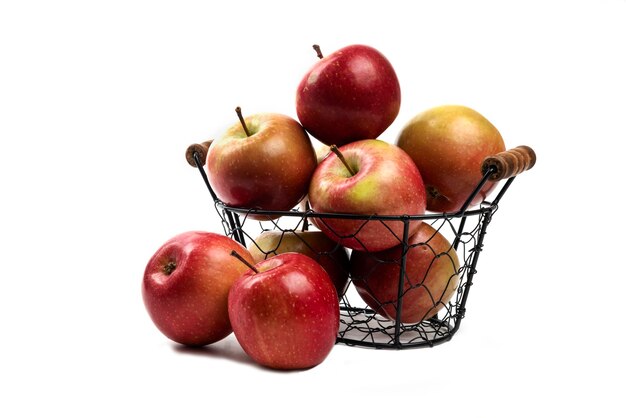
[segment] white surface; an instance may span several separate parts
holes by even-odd
[[[314,416],[335,411],[353,417],[381,415],[494,417],[623,415],[624,334],[624,220],[621,211],[626,104],[625,76],[626,2],[620,0],[515,2],[398,2],[346,1],[295,3],[240,1],[218,6],[205,2],[75,1],[3,2],[0,8],[0,186],[1,190],[0,269],[0,416],[122,416],[215,415],[222,406],[238,415],[268,411],[280,416]],[[180,349],[160,335],[147,316],[140,297],[140,283],[147,258],[170,236],[189,229],[221,230],[198,172],[187,166],[183,156],[186,145],[216,136],[235,120],[234,107],[241,105],[245,113],[272,111],[295,115],[294,98],[298,80],[315,60],[313,42],[329,52],[352,43],[367,43],[383,51],[397,69],[403,91],[402,112],[382,138],[393,141],[402,125],[417,112],[442,103],[461,103],[479,110],[500,129],[508,145],[530,144],[538,153],[537,167],[516,179],[489,229],[461,331],[448,343],[428,350],[382,351],[336,346],[323,364],[306,372],[279,373],[259,368],[247,359],[232,336],[199,354]]]

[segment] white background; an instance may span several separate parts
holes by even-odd
[[[313,416],[334,412],[353,417],[382,415],[494,417],[559,416],[624,416],[624,278],[623,153],[626,136],[626,2],[622,0],[492,2],[482,1],[398,2],[384,1],[248,2],[134,1],[5,1],[0,5],[0,387],[0,416],[214,416],[223,408],[236,415],[269,412],[279,416]],[[157,332],[146,313],[139,292],[146,261],[163,242],[175,234],[192,229],[222,231],[199,173],[186,164],[183,153],[189,144],[220,135],[236,119],[233,109],[239,104],[246,114],[267,110],[295,116],[295,87],[304,73],[316,60],[311,44],[318,42],[326,53],[355,42],[381,49],[397,70],[403,93],[402,112],[381,138],[392,142],[404,123],[416,113],[438,104],[457,103],[476,108],[498,127],[509,147],[530,144],[538,154],[537,166],[514,181],[489,229],[463,325],[451,342],[433,348],[403,351],[380,351],[337,345],[321,365],[303,372],[280,373],[257,367],[245,356],[233,336],[198,353],[182,350]]]

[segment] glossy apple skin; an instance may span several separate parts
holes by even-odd
[[[408,153],[418,167],[425,183],[428,195],[427,210],[434,212],[454,212],[459,210],[482,179],[481,166],[484,158],[505,150],[505,144],[499,131],[483,116],[471,108],[455,105],[446,105],[429,109],[415,116],[404,126],[396,142],[397,145]],[[476,205],[483,201],[492,190],[496,183],[489,181],[472,201],[471,205]]]
[[[218,198],[229,206],[282,211],[290,210],[305,196],[311,176],[317,164],[317,157],[309,136],[300,124],[289,116],[273,113],[262,113],[244,118],[252,136],[247,137],[240,123],[232,125],[219,140],[213,142],[209,149],[207,157],[207,173],[209,181]]]
[[[150,317],[159,330],[170,339],[181,344],[192,346],[202,346],[221,340],[233,331],[229,322],[227,298],[232,283],[248,269],[244,264],[230,255],[234,249],[249,262],[253,260],[247,249],[229,237],[209,232],[190,231],[175,236],[168,240],[156,251],[147,264],[142,283],[142,294],[144,303]]]
[[[230,291],[228,306],[230,318],[236,338],[246,353],[259,364],[276,369],[307,369],[320,364],[328,355],[335,344],[339,326],[339,305],[336,291],[326,271],[316,262],[309,257],[299,253],[284,253],[256,264],[259,274],[250,270],[243,274],[233,285]]]
[[[368,253],[353,251],[351,255],[351,272],[354,285],[362,299],[373,309],[386,318],[407,323],[416,323],[431,318],[450,301],[459,285],[459,261],[456,253],[445,237],[424,221],[408,242],[410,247],[407,253],[405,279],[403,286],[401,317],[397,317],[398,292],[400,273],[400,265],[403,249],[399,246],[377,253]]]
[[[321,142],[329,145],[333,144],[340,146],[353,141],[370,138],[376,138],[388,128],[397,116],[400,108],[401,96],[400,86],[396,73],[387,58],[374,48],[363,45],[351,45],[336,51],[320,60],[305,74],[297,89],[296,100],[296,109],[298,118],[307,131]]]
[[[335,286],[340,299],[345,292],[349,282],[349,258],[347,250],[320,231],[265,231],[256,238],[253,242],[248,245],[248,249],[256,263],[283,253],[294,252],[308,256],[316,261],[325,269]]]
[[[339,149],[356,173],[353,177],[335,154],[331,154],[319,164],[313,175],[309,190],[309,201],[314,211],[322,213],[340,213],[366,215],[419,215],[424,213],[426,204],[426,195],[423,181],[417,168],[409,156],[397,146],[378,140],[363,140],[344,145]],[[324,218],[316,218],[315,225],[330,238],[349,248],[360,250],[378,251],[398,245],[402,240],[404,224],[402,221],[371,221]],[[419,221],[412,221],[409,225],[409,235],[418,227]]]

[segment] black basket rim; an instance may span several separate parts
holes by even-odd
[[[373,214],[336,213],[326,212],[318,212],[311,210],[305,211],[294,209],[288,211],[259,209],[230,206],[219,200],[215,202],[218,207],[227,211],[247,216],[251,215],[257,218],[265,216],[269,218],[273,218],[285,216],[290,217],[324,218],[329,219],[369,220],[390,221],[411,221],[426,220],[449,219],[462,218],[466,216],[476,216],[494,211],[498,205],[487,201],[482,202],[479,208],[468,210],[453,212],[414,214],[383,215]]]

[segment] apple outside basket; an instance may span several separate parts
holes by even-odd
[[[528,146],[520,146],[486,158],[481,167],[483,176],[461,209],[452,213],[427,213],[423,215],[408,215],[389,216],[319,213],[311,210],[308,206],[295,208],[290,211],[272,211],[231,207],[219,200],[209,183],[204,166],[210,141],[199,144],[188,146],[186,157],[189,164],[198,169],[212,197],[226,235],[247,247],[255,245],[254,238],[266,231],[279,231],[284,235],[309,230],[310,220],[322,222],[327,219],[352,219],[367,222],[402,222],[404,226],[402,236],[395,235],[403,249],[401,258],[394,261],[399,265],[399,282],[396,300],[390,302],[396,315],[395,320],[382,315],[364,302],[351,283],[340,299],[340,326],[336,342],[348,345],[378,348],[400,349],[433,346],[450,340],[458,330],[465,315],[467,298],[474,278],[487,227],[491,221],[501,199],[517,175],[533,167],[536,160],[535,152]],[[433,316],[416,323],[403,323],[402,318],[403,295],[407,295],[406,255],[409,249],[417,244],[409,244],[409,224],[416,221],[427,222],[450,242],[459,260],[459,265],[454,278],[458,285],[450,300]],[[470,203],[488,181],[500,181],[490,201],[484,201],[476,207],[470,208]],[[411,286],[424,288],[425,284],[419,280],[411,280]],[[333,250],[322,255],[332,257]],[[440,303],[434,295],[433,303]],[[338,244],[336,250],[343,250]]]

